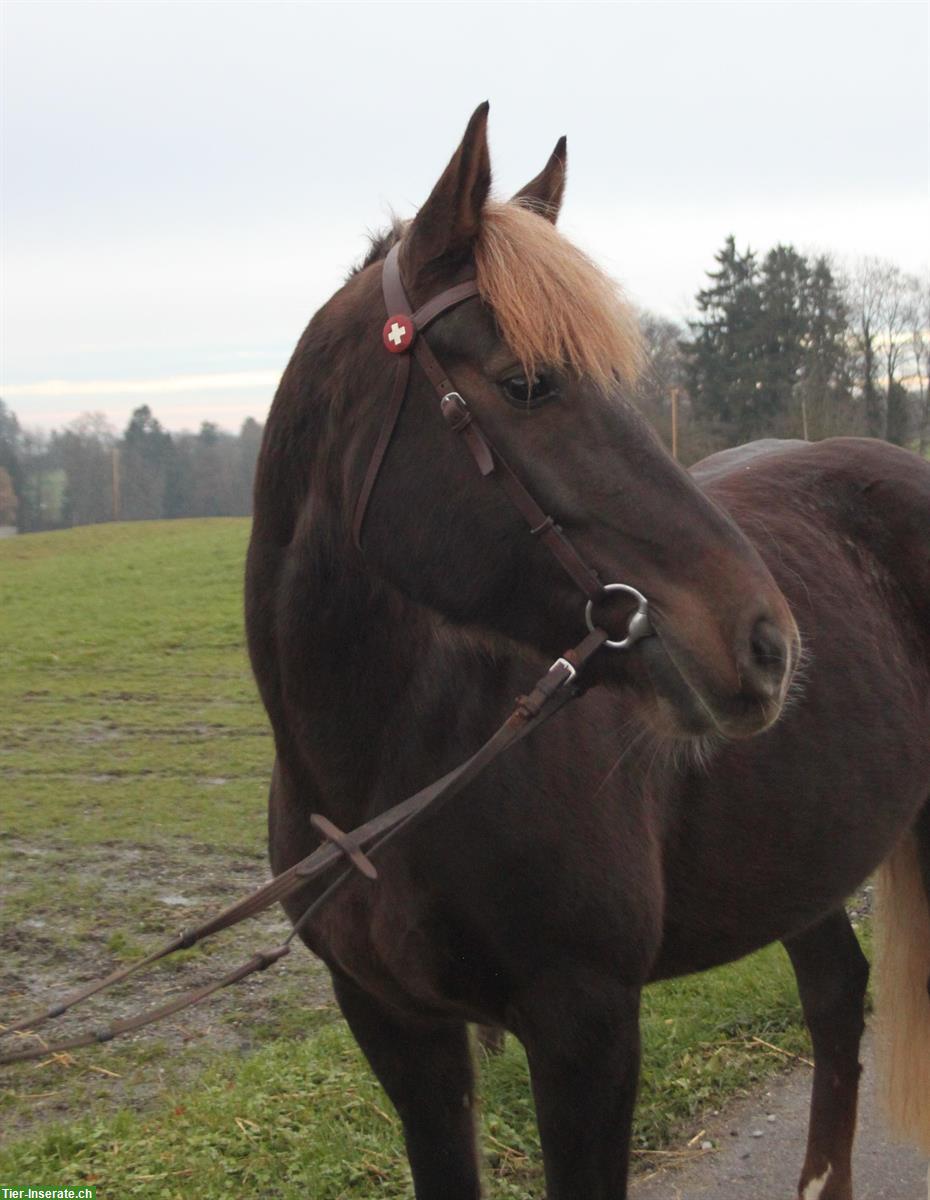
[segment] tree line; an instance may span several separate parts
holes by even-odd
[[[21,533],[109,521],[214,516],[248,516],[252,510],[252,479],[263,430],[253,418],[246,419],[235,436],[206,421],[197,433],[168,433],[146,405],[135,409],[121,437],[101,414],[86,414],[63,429],[46,433],[22,428],[13,412],[0,399],[0,525],[16,525]]]
[[[762,436],[816,439],[843,434],[879,437],[930,454],[930,281],[906,274],[892,263],[866,258],[844,273],[826,255],[803,255],[790,245],[778,245],[763,255],[738,248],[732,236],[717,254],[706,285],[696,295],[697,317],[685,326],[647,312],[640,313],[647,358],[637,402],[666,442],[686,464],[714,451]],[[234,436],[205,421],[197,434],[167,432],[147,405],[136,409],[121,436],[98,414],[88,414],[50,435],[21,427],[14,413],[0,399],[0,525],[16,525],[22,532],[115,520],[250,515],[252,479],[263,427],[250,417]]]
[[[706,286],[696,296],[697,317],[686,328],[646,313],[642,321],[647,357],[640,398],[643,409],[669,443],[676,416],[679,457],[689,463],[715,450],[763,437],[788,437],[815,440],[844,434],[883,438],[927,455],[930,445],[930,279],[906,274],[892,263],[868,257],[844,273],[825,255],[804,256],[791,245],[778,245],[762,256],[749,249],[741,252],[731,236],[717,255]]]

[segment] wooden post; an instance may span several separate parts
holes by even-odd
[[[120,518],[120,479],[119,448],[114,446],[112,450],[111,460],[112,478],[112,520],[117,522]]]
[[[672,454],[674,459],[678,461],[678,388],[671,389],[671,430]]]

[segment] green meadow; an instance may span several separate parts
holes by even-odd
[[[242,520],[202,520],[98,526],[0,541],[0,875],[0,1021],[13,1020],[83,981],[132,959],[265,879],[264,797],[273,750],[244,649],[241,596],[248,523]],[[412,1196],[396,1116],[363,1062],[332,1001],[325,971],[302,950],[275,969],[131,1039],[0,1071],[0,1186],[96,1184],[98,1197],[219,1198],[251,1194],[285,1200]],[[700,1132],[702,1115],[808,1051],[787,956],[775,947],[729,968],[648,989],[644,1012],[645,1059],[635,1135],[637,1165],[644,1169]],[[525,1059],[512,1037],[502,1056],[481,1059],[481,1114],[489,1196],[496,1200],[541,1200],[543,1189]],[[128,1014],[211,978],[282,938],[284,920],[273,913],[191,951],[66,1018],[47,1038]]]

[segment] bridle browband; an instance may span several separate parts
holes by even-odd
[[[410,378],[411,357],[415,360],[437,393],[441,415],[450,429],[462,437],[483,478],[495,477],[528,525],[531,534],[544,544],[587,599],[585,618],[589,631],[594,632],[593,606],[609,592],[623,592],[638,602],[623,639],[604,642],[611,649],[624,649],[652,632],[646,599],[637,589],[625,584],[603,584],[595,571],[585,562],[553,517],[545,513],[488,437],[421,334],[438,317],[479,294],[476,279],[470,279],[444,290],[414,311],[401,279],[399,256],[402,242],[395,242],[383,263],[382,290],[388,316],[382,332],[383,347],[397,359],[390,399],[356,504],[352,532],[356,547],[361,550],[361,536],[369,502],[404,405]]]
[[[501,726],[469,759],[428,786],[346,834],[323,815],[314,813],[309,822],[324,841],[315,851],[253,893],[141,959],[91,983],[43,1011],[0,1030],[0,1037],[15,1036],[62,1015],[74,1006],[170,955],[255,915],[297,893],[341,863],[344,868],[305,909],[282,944],[254,955],[245,963],[203,987],[160,1006],[63,1041],[0,1053],[0,1065],[28,1061],[107,1041],[142,1028],[197,1003],[219,990],[270,966],[289,953],[293,939],[354,872],[373,882],[379,876],[370,856],[460,792],[500,756],[583,692],[577,676],[603,646],[623,650],[652,632],[645,598],[637,589],[625,584],[602,584],[551,516],[545,514],[482,430],[475,417],[420,334],[439,316],[479,293],[475,280],[467,280],[442,292],[413,312],[399,276],[399,242],[390,250],[383,267],[383,292],[389,316],[381,334],[386,350],[398,357],[389,403],[356,505],[353,524],[354,543],[361,550],[361,532],[371,496],[400,415],[409,383],[411,355],[417,361],[438,394],[441,413],[449,428],[462,436],[483,477],[495,477],[529,526],[530,532],[546,546],[587,598],[585,618],[589,631],[582,641],[555,661],[528,694],[518,697],[515,708]],[[634,596],[638,607],[629,619],[625,638],[613,641],[593,621],[593,604],[612,591]]]

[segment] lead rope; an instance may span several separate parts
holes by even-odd
[[[242,922],[302,889],[342,859],[349,863],[295,922],[287,939],[272,949],[256,953],[248,961],[213,982],[155,1008],[115,1022],[106,1027],[51,1044],[17,1050],[0,1055],[0,1065],[35,1060],[106,1041],[140,1029],[198,1003],[219,990],[266,969],[287,955],[295,937],[356,871],[370,880],[378,876],[370,859],[403,830],[408,831],[429,812],[433,812],[467,786],[497,758],[583,692],[575,678],[608,637],[604,631],[596,630],[552,665],[526,696],[521,696],[508,718],[475,754],[446,775],[346,835],[317,813],[310,821],[326,840],[318,849],[267,884],[200,925],[185,932],[145,958],[95,982],[46,1009],[1,1031],[0,1037],[31,1034],[32,1030],[176,951],[193,946],[213,934]]]

